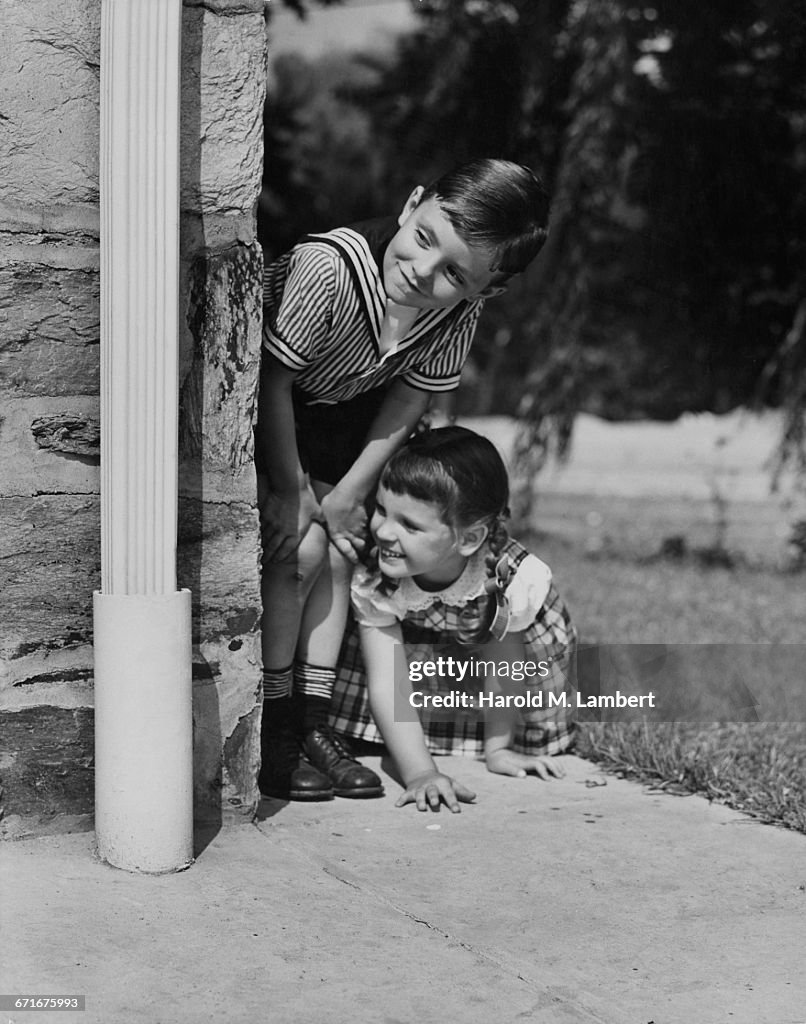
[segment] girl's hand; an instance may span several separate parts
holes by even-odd
[[[491,772],[521,778],[526,776],[530,772],[536,773],[541,779],[546,780],[552,777],[561,778],[565,775],[565,770],[559,760],[552,757],[531,756],[520,754],[505,747],[501,747],[486,753],[485,758],[487,769]]]
[[[445,803],[451,812],[460,813],[459,802],[472,803],[475,799],[475,794],[460,783],[434,769],[420,774],[410,781],[405,791],[397,800],[395,806],[400,807],[414,801],[419,811],[426,811],[429,807],[434,811],[439,811],[441,802]]]

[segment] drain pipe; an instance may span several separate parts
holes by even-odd
[[[155,874],[187,868],[193,857],[191,654],[191,593],[176,590],[178,434],[179,148],[180,68],[182,0],[102,0],[101,96],[101,589],[94,596],[96,780],[95,803],[97,847],[101,859],[118,868]]]

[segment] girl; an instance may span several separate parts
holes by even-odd
[[[353,615],[359,629],[349,629],[343,646],[331,715],[334,730],[365,740],[386,742],[406,789],[396,806],[414,802],[420,810],[439,807],[441,799],[455,813],[475,795],[437,769],[431,755],[482,754],[490,771],[522,778],[531,770],[543,778],[565,774],[548,756],[569,750],[574,735],[569,707],[548,701],[564,692],[576,637],[568,612],[552,584],[550,568],[507,536],[508,477],[501,457],[491,442],[466,428],[450,426],[418,434],[388,462],[380,478],[370,530],[375,545],[368,564],[357,567],[352,582]],[[436,663],[439,688],[454,706],[446,714],[422,673],[427,661]],[[487,670],[496,670],[472,693],[467,680],[479,686],[477,667]]]

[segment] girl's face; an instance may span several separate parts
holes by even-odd
[[[469,539],[473,531],[458,532],[444,521],[442,511],[437,504],[417,499],[407,494],[397,494],[380,486],[377,493],[375,509],[370,524],[371,533],[378,547],[380,570],[388,577],[395,579],[413,577],[416,583],[424,589],[438,590],[448,586],[460,576],[470,555],[480,544],[475,535]]]

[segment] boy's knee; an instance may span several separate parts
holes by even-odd
[[[326,564],[328,548],[328,541],[324,530],[314,525],[304,537],[297,551],[297,558],[295,576],[301,583],[317,576]]]
[[[319,574],[326,563],[328,542],[323,529],[315,527],[308,531],[295,552],[287,558],[276,562],[264,562],[262,570],[264,580],[282,580],[290,584],[305,585],[311,583]]]

